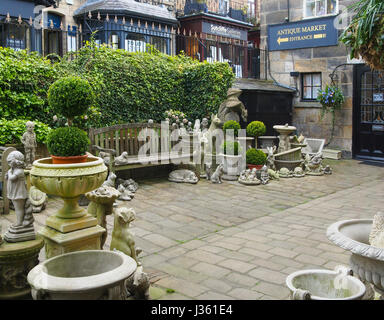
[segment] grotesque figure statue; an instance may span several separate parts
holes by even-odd
[[[120,195],[118,199],[120,200],[127,201],[131,201],[134,196],[134,194],[123,186],[124,185],[120,184],[117,190],[119,191]]]
[[[174,182],[182,182],[187,183],[196,184],[199,180],[196,174],[192,170],[182,169],[177,169],[179,170],[175,170],[170,173],[169,176],[168,180]]]
[[[48,198],[46,194],[38,189],[34,186],[31,186],[29,192],[29,199],[31,203],[33,209],[33,213],[38,213],[44,210],[45,209]]]
[[[229,88],[227,95],[227,99],[221,104],[219,108],[218,115],[222,123],[223,123],[229,120],[234,120],[240,123],[240,115],[243,121],[247,121],[247,111],[243,103],[239,99],[240,94],[241,96],[242,90],[234,88]]]
[[[219,164],[214,173],[212,174],[210,179],[212,183],[222,184],[222,177],[224,173],[223,166],[223,164]]]
[[[25,155],[26,168],[28,169],[31,168],[32,164],[35,159],[36,149],[37,148],[36,135],[34,131],[34,126],[35,126],[34,122],[28,121],[27,120],[26,126],[26,130],[27,130],[23,135],[21,139],[22,144],[24,145]]]
[[[149,278],[147,274],[143,272],[143,267],[139,266],[136,270],[133,275],[128,278],[125,283],[127,290],[134,299],[141,300],[147,300],[150,298],[149,293],[150,283]]]
[[[112,234],[112,238],[110,246],[110,251],[115,249],[124,253],[131,257],[136,261],[138,265],[142,265],[138,260],[137,254],[142,251],[135,248],[135,242],[133,233],[129,231],[130,223],[136,219],[136,214],[133,208],[122,207],[115,209],[114,227]]]
[[[18,151],[13,151],[7,156],[7,161],[10,168],[4,177],[7,181],[7,194],[15,209],[16,219],[16,223],[10,226],[4,237],[7,242],[20,242],[35,239],[34,227],[33,226],[34,219],[32,213],[32,206],[29,200],[28,190],[27,192],[24,170],[24,155]]]
[[[109,167],[110,161],[110,154],[105,152],[100,151],[99,153],[99,157],[102,158],[106,166]]]
[[[128,164],[129,158],[128,154],[125,150],[120,156],[116,157],[114,162],[116,166],[117,165],[123,165]]]
[[[103,182],[102,186],[105,187],[111,187],[115,188],[116,184],[116,174],[112,172],[110,172],[106,181]]]

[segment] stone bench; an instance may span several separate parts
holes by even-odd
[[[13,151],[17,150],[13,147],[4,147],[0,146],[0,158],[1,164],[0,171],[1,169],[0,176],[1,189],[0,206],[0,213],[4,214],[8,214],[9,212],[10,206],[10,202],[7,196],[7,183],[5,177],[5,175],[9,169],[9,166],[7,162],[7,158],[9,154]]]

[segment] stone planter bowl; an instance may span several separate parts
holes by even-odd
[[[295,171],[293,170],[297,167],[301,167],[303,160],[276,160],[275,158],[275,162],[276,170],[280,170],[282,168],[286,168],[290,170],[291,171]]]
[[[286,284],[291,292],[292,299],[319,300],[359,300],[364,296],[366,289],[364,284],[360,280],[349,275],[343,275],[336,271],[328,270],[317,270],[314,269],[310,270],[300,270],[289,275],[286,279]],[[338,281],[337,276],[341,277],[342,281]]]
[[[78,206],[78,199],[81,195],[98,188],[106,179],[108,170],[101,158],[89,156],[86,162],[82,163],[62,164],[52,164],[52,158],[45,158],[34,161],[33,166],[30,172],[31,184],[47,194],[59,196],[64,199],[64,206],[55,215],[60,218],[76,218],[84,216],[86,211]]]
[[[334,223],[327,230],[327,235],[328,239],[340,247],[351,252],[350,265],[355,275],[359,277],[361,280],[366,281],[374,285],[375,290],[379,292],[382,296],[384,292],[384,248],[380,248],[369,245],[369,235],[371,231],[373,220],[371,219],[353,219],[351,220],[345,220]]]
[[[69,253],[57,256],[47,260],[33,268],[28,274],[27,279],[32,289],[32,295],[35,300],[45,299],[62,300],[84,300],[107,299],[120,299],[124,298],[124,283],[127,278],[133,274],[137,267],[135,260],[128,256],[118,251],[88,250]]]

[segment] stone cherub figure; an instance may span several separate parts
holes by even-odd
[[[34,131],[34,126],[35,126],[34,122],[28,121],[26,123],[26,131],[23,135],[21,139],[22,144],[24,145],[25,155],[26,168],[28,169],[31,168],[32,164],[35,159],[37,144],[36,139],[36,135]]]
[[[121,207],[115,209],[114,218],[114,225],[112,234],[112,238],[110,246],[110,251],[115,249],[124,253],[131,257],[136,261],[138,265],[142,265],[138,260],[138,254],[142,251],[135,248],[135,244],[134,235],[129,229],[131,222],[136,219],[136,214],[133,208]]]
[[[7,161],[10,168],[4,177],[7,181],[7,194],[15,209],[16,219],[16,223],[10,226],[4,237],[7,242],[19,242],[36,239],[33,225],[34,219],[32,213],[32,206],[30,202],[26,184],[24,169],[25,165],[24,156],[20,151],[13,151],[7,156]]]

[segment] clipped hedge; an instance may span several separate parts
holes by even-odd
[[[26,130],[26,122],[29,120],[24,120],[20,119],[14,120],[0,119],[0,145],[4,146],[6,144],[21,144],[21,138]],[[38,121],[34,121],[35,124],[34,131],[36,134],[36,138],[37,142],[44,143],[46,142],[46,139],[51,129],[48,125]]]
[[[39,120],[45,123],[51,123],[53,113],[51,112],[47,102],[47,94],[49,86],[54,82],[57,77],[57,72],[51,62],[35,53],[28,54],[25,50],[19,51],[15,51],[9,48],[0,47],[0,117],[7,120],[18,118],[35,120]]]
[[[84,155],[86,152],[90,143],[89,139],[86,132],[78,128],[74,127],[63,127],[52,130],[47,137],[47,148],[51,155],[64,157]]]

